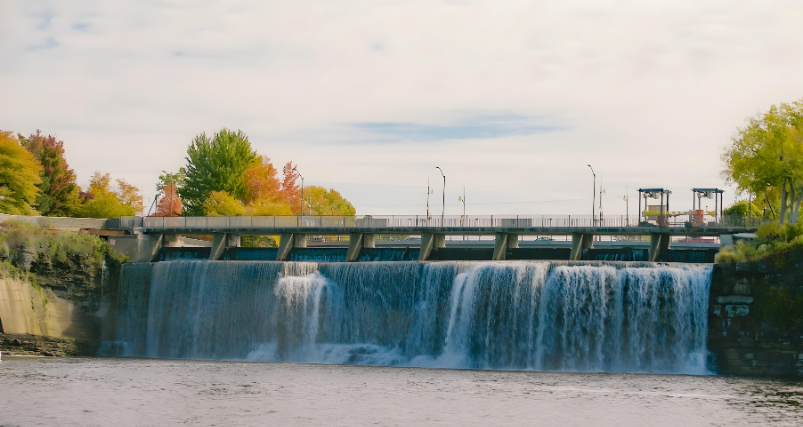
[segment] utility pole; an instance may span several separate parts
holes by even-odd
[[[443,178],[443,188],[442,209],[442,216],[441,226],[442,228],[445,224],[444,225],[445,218],[445,193],[446,177],[441,168],[440,167],[436,167],[440,172]]]
[[[461,223],[461,227],[465,227],[466,215],[466,204],[465,189],[465,185],[464,187],[463,196],[458,198],[458,200],[462,202],[464,207],[463,218],[462,216]],[[463,234],[463,238],[464,242],[466,240],[466,236],[464,235]]]
[[[592,200],[592,227],[596,225],[595,209],[596,199],[595,201],[596,193],[596,175],[592,167],[589,163],[588,166],[591,170],[593,175],[593,179]]]

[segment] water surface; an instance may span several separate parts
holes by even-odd
[[[803,383],[709,376],[545,372],[526,372],[267,363],[110,358],[4,358],[0,366],[0,425],[126,426],[175,425],[294,425],[302,426],[423,425],[464,426],[517,425],[558,426],[742,426],[750,425],[803,426]]]

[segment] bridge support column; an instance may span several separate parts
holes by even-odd
[[[727,234],[724,234],[720,235],[720,246],[723,247],[733,247],[735,242],[734,243],[734,239],[733,235]]]
[[[433,250],[437,248],[445,248],[445,235],[441,234],[427,233],[422,233],[421,240],[421,246],[419,256],[419,260],[423,261],[427,260],[430,256]]]
[[[292,248],[307,248],[307,236],[302,234],[282,233],[279,237],[279,247],[276,260],[279,261],[289,261]]]
[[[669,249],[670,243],[670,237],[668,234],[652,233],[651,235],[649,252],[648,255],[649,261],[653,262],[657,262],[660,258],[661,253]]]
[[[572,236],[572,245],[570,253],[570,260],[580,260],[582,256],[583,249],[589,249],[593,248],[593,235],[589,234],[573,233]]]
[[[495,243],[494,250],[492,258],[494,260],[504,260],[506,257],[506,253],[507,249],[518,248],[518,235],[514,234],[504,233],[495,233]]]
[[[180,247],[181,245],[180,240],[180,236],[178,235],[163,235],[162,246],[163,247]]]
[[[364,246],[366,239],[367,235],[360,233],[350,233],[349,238],[349,246],[347,251],[346,262],[355,262],[359,260],[360,251]],[[373,235],[371,235],[371,243],[373,243]]]
[[[375,248],[375,235],[373,234],[363,234],[363,247],[366,248]]]
[[[231,247],[240,247],[240,236],[226,233],[217,233],[213,235],[213,240],[209,258],[209,260],[219,260],[222,258],[226,248]]]
[[[159,252],[162,246],[163,238],[163,234],[138,234],[137,241],[137,262],[151,262],[158,261]]]

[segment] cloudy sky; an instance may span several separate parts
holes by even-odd
[[[602,206],[607,215],[625,213],[624,195],[629,187],[635,215],[637,187],[663,187],[673,190],[672,210],[691,208],[691,187],[723,186],[719,155],[739,125],[772,104],[803,98],[803,2],[798,0],[544,1],[403,1],[211,1],[68,1],[0,0],[0,129],[29,134],[38,129],[64,140],[68,159],[83,186],[96,169],[137,184],[150,200],[161,170],[178,170],[193,135],[226,127],[245,130],[255,148],[278,164],[295,161],[308,183],[337,188],[356,205],[359,214],[424,214],[428,176],[434,189],[433,210],[439,213],[442,181],[436,165],[447,173],[446,214],[463,211],[457,195],[466,187],[468,214],[590,214],[593,166],[606,191]],[[728,188],[726,203],[736,195]]]

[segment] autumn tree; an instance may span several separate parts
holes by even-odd
[[[245,173],[246,190],[243,202],[248,203],[259,200],[267,200],[274,203],[281,202],[283,199],[281,191],[282,187],[282,183],[278,177],[278,171],[267,156],[261,155],[257,157],[254,163]]]
[[[82,193],[85,200],[84,205],[78,210],[79,216],[94,218],[112,218],[135,215],[143,210],[142,197],[138,188],[121,179],[116,180],[117,188],[112,187],[110,173],[102,174],[96,171],[92,177],[87,191]]]
[[[202,207],[204,216],[239,216],[243,215],[245,209],[242,203],[236,198],[225,191],[211,191],[205,199]]]
[[[310,186],[305,188],[304,193],[305,200],[309,203],[312,214],[317,215],[343,215],[348,216],[356,214],[356,210],[352,204],[347,200],[337,191],[333,189],[328,189],[318,186]]]
[[[168,216],[181,216],[183,205],[181,200],[177,193],[177,186],[173,184],[164,187],[161,192],[162,196],[157,205],[155,216],[163,217]]]
[[[212,192],[225,192],[238,201],[245,199],[247,190],[245,178],[245,173],[254,163],[256,156],[246,135],[241,131],[234,132],[224,128],[210,139],[204,132],[194,138],[187,151],[186,180],[185,185],[177,190],[184,203],[184,207],[189,215],[203,215],[205,201]]]
[[[21,215],[31,215],[37,212],[33,208],[40,193],[38,186],[41,182],[40,176],[41,166],[35,157],[22,146],[16,137],[10,132],[0,131],[0,212]]]
[[[76,181],[76,174],[66,162],[63,141],[59,141],[52,135],[44,136],[39,130],[27,138],[19,136],[20,142],[39,162],[42,167],[40,175],[41,181],[39,185],[40,193],[36,201],[37,209],[42,215],[51,216],[71,216],[79,205],[78,188]]]
[[[739,191],[765,196],[766,201],[771,204],[768,192],[774,188],[780,190],[780,211],[778,217],[778,225],[787,221],[793,223],[798,221],[803,194],[803,99],[789,104],[773,105],[767,112],[749,119],[746,127],[738,129],[736,134],[722,156],[724,167],[722,175],[730,183],[736,184]]]
[[[291,206],[294,214],[299,214],[303,211],[304,207],[299,186],[297,182],[300,176],[292,162],[288,162],[283,168],[283,177],[280,192],[282,201]]]

